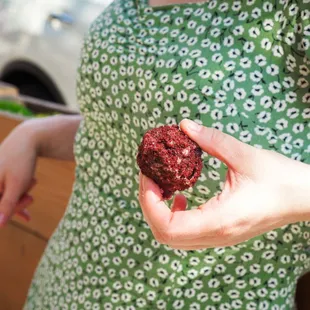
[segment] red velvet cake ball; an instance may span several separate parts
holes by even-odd
[[[203,166],[201,157],[202,151],[198,145],[179,129],[177,125],[171,126],[163,126],[147,131],[144,136],[138,152],[137,161],[142,173],[156,182],[161,189],[164,199],[170,199],[175,191],[181,191],[191,187],[195,184],[199,177]]]

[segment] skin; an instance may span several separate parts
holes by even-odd
[[[4,226],[15,213],[28,222],[30,219],[30,215],[27,209],[33,201],[33,197],[29,193],[36,184],[36,180],[34,177],[36,162],[38,157],[47,157],[62,160],[74,160],[73,149],[74,137],[82,118],[81,116],[55,116],[47,118],[31,120],[27,121],[16,127],[6,139],[0,144],[0,227]]]
[[[162,200],[160,189],[152,180],[140,174],[140,185],[139,198],[144,216],[150,227],[156,240],[173,248],[185,250],[193,250],[234,245],[245,241],[269,231],[291,223],[310,220],[310,196],[309,192],[310,176],[310,166],[290,159],[275,152],[255,148],[217,130],[200,126],[189,120],[183,120],[179,127],[206,152],[216,157],[226,164],[228,169],[225,185],[221,194],[212,198],[197,209],[187,210],[186,198],[182,195],[176,195],[171,211]]]
[[[224,162],[229,167],[223,192],[202,205],[197,210],[185,211],[187,206],[186,198],[182,195],[176,195],[170,211],[163,201],[158,186],[151,180],[140,174],[140,186],[139,199],[146,220],[150,226],[155,237],[160,243],[167,244],[173,248],[188,250],[203,249],[212,247],[233,245],[287,224],[310,219],[309,191],[310,177],[310,170],[309,166],[289,159],[274,152],[256,149],[218,131],[209,128],[199,127],[198,131],[190,129],[191,122],[183,121],[180,126],[183,131],[199,144],[204,151]],[[201,2],[201,0],[149,0],[149,6],[156,6]]]
[[[186,198],[182,195],[176,195],[171,211],[163,202],[158,186],[148,178],[140,175],[140,190],[139,199],[146,220],[149,224],[156,239],[160,242],[169,245],[174,248],[188,250],[231,245],[236,244],[268,231],[287,224],[310,219],[310,195],[309,191],[310,177],[310,167],[305,164],[292,160],[274,152],[256,149],[233,138],[217,130],[200,126],[194,129],[190,126],[196,124],[185,119],[180,125],[182,130],[192,139],[198,143],[204,151],[224,162],[229,167],[223,192],[218,196],[214,197],[197,209],[186,211]],[[41,156],[64,160],[74,160],[73,147],[75,134],[82,119],[82,116],[56,116],[37,120],[27,121],[15,128],[0,146],[0,191],[2,195],[0,199],[0,227],[4,226],[15,213],[19,214],[28,221],[30,217],[26,209],[32,202],[32,197],[28,193],[35,184],[34,173],[37,158]]]
[[[183,121],[180,128],[200,145],[205,152],[222,160],[229,167],[223,192],[202,205],[196,210],[186,211],[187,204],[186,199],[183,195],[176,195],[171,211],[163,202],[158,186],[145,176],[140,175],[140,184],[139,199],[145,218],[149,224],[156,239],[160,242],[169,245],[174,248],[189,250],[236,244],[268,231],[287,224],[310,219],[309,193],[310,175],[310,170],[309,166],[289,159],[279,154],[264,150],[258,150],[216,130],[203,127],[193,128],[193,123],[189,121]],[[28,121],[17,127],[5,140],[0,147],[0,227],[4,226],[15,213],[27,220],[31,217],[26,209],[32,202],[32,197],[28,193],[36,183],[34,176],[36,161],[39,156],[65,160],[73,160],[73,149],[74,137],[82,118],[81,116],[58,116],[39,120]],[[150,5],[155,6],[171,4],[179,4],[200,1],[176,0],[150,0]]]

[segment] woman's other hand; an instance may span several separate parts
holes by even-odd
[[[35,134],[31,127],[25,122],[14,129],[0,145],[0,227],[4,226],[15,213],[26,221],[30,221],[30,214],[26,208],[33,202],[33,197],[28,193],[35,184],[34,174],[37,156],[37,147],[35,138]]]
[[[37,157],[53,158],[59,160],[74,160],[74,154],[73,149],[75,136],[78,129],[83,118],[81,115],[57,115],[48,117],[33,119],[27,121],[16,127],[6,139],[0,145],[0,227],[4,226],[15,212],[26,220],[30,219],[29,214],[26,208],[32,201],[32,197],[26,193],[35,185],[34,175]]]
[[[217,130],[200,126],[189,120],[183,120],[180,125],[181,129],[193,140],[197,142],[204,151],[225,163],[228,168],[225,185],[221,194],[211,199],[196,209],[186,211],[187,202],[183,195],[176,195],[171,210],[162,200],[160,189],[154,182],[145,176],[140,175],[140,187],[139,198],[143,213],[156,239],[161,243],[166,244],[173,248],[187,250],[192,250],[235,245],[271,230],[278,228],[287,224],[310,219],[310,166],[287,158],[275,152],[258,149],[243,143],[232,137]]]

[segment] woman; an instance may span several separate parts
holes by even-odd
[[[32,282],[25,309],[291,309],[297,278],[309,268],[309,222],[310,218],[309,195],[310,173],[309,138],[309,12],[306,1],[240,1],[190,3],[183,1],[147,1],[117,0],[92,24],[81,54],[77,92],[83,118],[67,116],[28,121],[15,129],[0,148],[1,177],[4,191],[0,207],[3,226],[15,211],[22,213],[29,201],[25,193],[30,187],[37,155],[65,159],[73,159],[72,145],[74,139],[74,157],[77,163],[75,183],[67,211],[49,243]],[[193,119],[181,123],[182,130],[198,143],[206,153],[202,175],[194,188],[175,198],[171,211],[162,201],[158,188],[151,180],[139,174],[135,159],[139,142],[147,129],[164,124],[179,123],[184,118]],[[187,203],[194,210],[184,211]],[[147,223],[143,218],[138,198]]]

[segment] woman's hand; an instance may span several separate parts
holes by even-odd
[[[70,161],[74,160],[74,155],[73,148],[75,136],[83,117],[79,115],[57,115],[49,117],[29,120],[16,127],[8,137],[0,145],[0,227],[6,224],[10,218],[15,212],[26,220],[30,219],[29,214],[26,208],[32,201],[32,197],[26,193],[35,185],[34,173],[37,157],[44,157]]]
[[[0,145],[0,227],[3,227],[15,213],[27,221],[31,219],[28,211],[26,208],[33,202],[33,198],[28,193],[35,184],[34,174],[37,156],[37,147],[35,139],[34,131],[30,129],[30,126],[25,122],[14,129],[11,133]]]
[[[161,243],[166,244],[173,248],[187,250],[201,249],[234,245],[287,224],[310,219],[310,166],[291,160],[275,152],[257,149],[241,142],[232,137],[217,130],[200,126],[189,120],[183,120],[180,125],[181,129],[193,140],[197,142],[204,151],[224,162],[228,168],[226,180],[222,193],[206,202],[197,209],[186,211],[186,198],[182,195],[176,195],[171,211],[162,199],[159,187],[152,180],[140,174],[140,189],[139,198],[143,213],[156,239]]]

